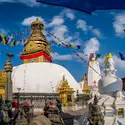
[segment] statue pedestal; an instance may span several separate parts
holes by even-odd
[[[123,83],[122,85],[122,80],[116,76],[109,75],[105,77],[103,77],[103,78],[99,80],[99,85],[98,83],[99,91],[102,95],[103,94],[113,93],[118,91],[122,91],[122,87]]]

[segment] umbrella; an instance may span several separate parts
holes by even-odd
[[[38,2],[48,4],[59,6],[65,7],[77,10],[88,13],[89,14],[90,14],[94,11],[97,10],[101,10],[116,9],[125,9],[125,0],[36,0],[36,2]]]

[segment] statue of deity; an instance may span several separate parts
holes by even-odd
[[[113,60],[112,54],[110,53],[105,57],[104,61],[105,67],[104,65],[104,70],[105,76],[110,75],[115,75],[115,73],[117,70],[115,68],[115,64]]]

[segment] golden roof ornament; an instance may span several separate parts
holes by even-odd
[[[63,75],[63,81],[65,81],[65,75]]]
[[[35,21],[31,23],[31,27],[32,31],[31,36],[29,38],[27,43],[30,41],[42,41],[48,43],[46,39],[46,38],[42,32],[42,31],[44,28],[44,26],[42,22],[41,22],[37,17]]]
[[[7,53],[8,59],[5,64],[4,67],[5,72],[12,72],[12,68],[13,68],[11,61],[11,59],[14,55],[10,53]]]
[[[37,17],[35,21],[31,23],[31,29],[33,30],[37,28],[37,30],[40,29],[38,30],[43,30],[44,28],[44,26],[42,22],[41,22]]]

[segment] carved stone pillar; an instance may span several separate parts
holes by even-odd
[[[5,91],[5,100],[9,100],[12,101],[12,83],[11,76],[13,65],[12,67],[11,59],[13,56],[13,54],[9,53],[6,55],[8,56],[8,60],[6,62],[4,66],[4,70],[6,73],[6,78]]]

